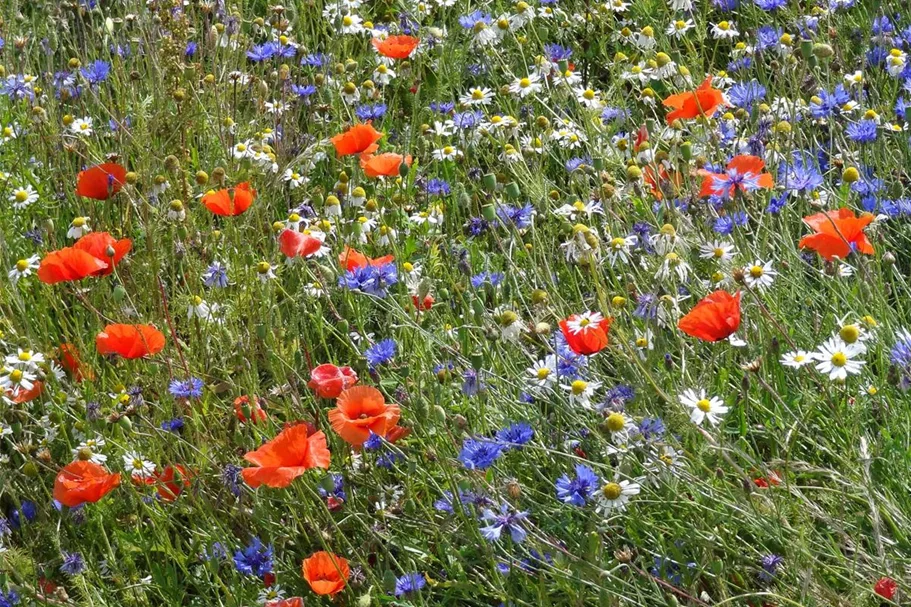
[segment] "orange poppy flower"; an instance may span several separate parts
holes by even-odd
[[[14,396],[12,391],[7,391],[6,396],[13,404],[20,404],[30,402],[42,394],[44,387],[44,382],[37,380],[33,382],[33,385],[29,390],[21,390]]]
[[[125,182],[127,172],[125,168],[115,163],[104,163],[89,168],[79,173],[77,177],[76,193],[80,196],[100,201],[107,200],[122,189]]]
[[[358,268],[369,265],[374,266],[381,266],[390,263],[394,261],[394,255],[388,255],[373,259],[366,256],[353,248],[346,246],[344,250],[339,256],[339,264],[347,271],[352,271]]]
[[[97,271],[93,275],[102,276],[111,274],[114,268],[131,249],[133,242],[129,239],[117,240],[107,232],[91,232],[81,237],[72,248],[86,252],[105,263],[107,267]],[[113,257],[107,255],[109,246],[114,252]]]
[[[340,394],[336,402],[336,408],[329,412],[328,417],[333,429],[347,442],[354,446],[360,446],[368,439],[371,432],[383,438],[397,425],[400,418],[400,409],[397,404],[386,404],[382,393],[375,388],[368,386],[353,386]]]
[[[283,488],[289,486],[292,481],[309,469],[316,467],[327,469],[330,463],[330,453],[327,448],[325,434],[321,431],[311,433],[312,428],[305,424],[299,424],[285,429],[271,441],[265,444],[255,451],[246,453],[244,459],[257,466],[243,469],[242,475],[246,483],[252,488],[256,488],[263,484],[275,488]]]
[[[117,354],[128,359],[134,359],[156,354],[164,348],[165,338],[163,334],[151,325],[112,324],[105,327],[103,331],[96,336],[96,347],[99,353],[103,355]]]
[[[374,129],[371,123],[365,124],[357,124],[351,127],[346,131],[331,138],[331,141],[339,157],[356,154],[371,153],[375,151],[378,147],[376,142],[383,137],[384,133],[379,132]]]
[[[280,249],[285,256],[289,258],[301,257],[308,258],[321,250],[322,243],[319,239],[292,229],[284,229],[278,237]]]
[[[341,557],[324,551],[320,551],[313,554],[302,562],[302,575],[316,594],[334,596],[344,588],[350,575],[350,568],[347,560]]]
[[[120,484],[120,473],[111,474],[102,466],[89,461],[75,461],[62,468],[56,477],[53,492],[54,499],[67,507],[74,507],[87,502],[95,503]]]
[[[68,247],[48,253],[41,261],[37,273],[39,280],[47,284],[55,284],[60,282],[77,281],[99,273],[107,269],[109,264],[86,251],[71,247]]]
[[[699,174],[703,176],[703,181],[700,192],[700,197],[719,196],[730,199],[738,190],[745,192],[761,189],[770,189],[775,185],[771,174],[763,172],[765,165],[764,161],[759,157],[750,155],[739,155],[732,158],[727,165],[724,173],[714,173],[700,169]]]
[[[419,44],[420,40],[414,37],[405,35],[398,35],[396,36],[390,36],[384,39],[373,38],[371,42],[381,56],[399,60],[408,58]]]
[[[678,322],[678,328],[686,334],[708,342],[715,342],[725,339],[734,333],[739,328],[741,320],[741,312],[740,307],[741,295],[739,291],[733,296],[722,289],[708,295]]]
[[[76,382],[87,380],[91,381],[95,378],[93,370],[82,361],[76,346],[70,343],[64,343],[59,346],[58,350],[59,354],[58,361],[65,371],[69,373]]]
[[[407,166],[411,166],[412,158],[410,155],[406,157],[395,153],[384,153],[382,154],[361,156],[360,165],[364,171],[367,177],[375,178],[380,176],[395,177],[399,176],[401,166],[404,162]]]
[[[574,353],[587,356],[595,354],[605,348],[609,342],[609,331],[613,318],[603,318],[600,313],[588,312],[582,315],[574,314],[559,322],[559,326],[567,344]]]
[[[177,464],[167,466],[161,474],[156,475],[152,482],[158,485],[157,492],[160,497],[163,501],[170,502],[175,501],[182,491],[191,485],[190,474],[183,466]]]
[[[356,384],[358,380],[357,374],[348,366],[338,367],[330,363],[324,363],[311,370],[311,378],[307,385],[318,396],[322,398],[332,399],[336,398],[346,389]]]
[[[711,117],[719,107],[724,104],[722,92],[711,87],[712,77],[708,76],[695,91],[681,93],[669,96],[663,101],[663,105],[674,109],[666,117],[667,123],[671,124],[678,119],[693,119],[703,115]]]
[[[844,260],[853,250],[870,256],[876,252],[863,231],[875,218],[871,213],[863,213],[859,216],[855,216],[854,210],[846,208],[812,215],[804,218],[804,222],[817,233],[800,238],[799,247],[812,249],[829,261],[836,257]]]
[[[265,603],[265,607],[304,607],[303,599],[300,597],[292,597],[285,599],[278,599]]]
[[[265,401],[258,397],[254,396],[254,403],[252,407],[250,405],[250,398],[245,395],[236,398],[233,404],[236,418],[242,423],[249,421],[256,423],[267,420],[267,415],[261,406]]]
[[[256,190],[252,189],[249,182],[242,182],[235,187],[230,189],[227,188],[216,191],[211,191],[202,197],[202,202],[208,210],[217,215],[222,216],[236,216],[242,214],[250,207],[254,200],[256,195]]]
[[[678,171],[672,170],[669,171],[664,165],[659,165],[657,172],[652,165],[647,165],[643,171],[643,178],[650,191],[656,200],[662,200],[666,192],[673,197],[678,194],[683,181],[682,175]]]

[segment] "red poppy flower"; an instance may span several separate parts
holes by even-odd
[[[88,253],[97,259],[105,263],[106,267],[97,271],[92,275],[103,276],[111,274],[114,268],[131,249],[133,242],[129,239],[118,240],[106,232],[90,232],[82,237],[74,244],[73,248]],[[109,248],[113,251],[113,256],[108,256]]]
[[[429,294],[420,299],[417,295],[412,295],[412,300],[413,304],[418,311],[425,311],[431,309],[436,300]]]
[[[353,248],[346,246],[344,250],[339,256],[339,261],[341,265],[345,270],[350,271],[369,265],[374,266],[381,266],[390,263],[394,261],[394,255],[388,255],[373,259],[366,256]]]
[[[316,594],[334,596],[344,588],[350,575],[350,568],[346,559],[324,551],[320,551],[313,554],[302,562],[302,575]]]
[[[202,197],[202,203],[213,213],[220,216],[236,216],[242,214],[250,207],[254,200],[256,195],[256,191],[250,187],[249,182],[244,182],[231,189],[223,189],[216,191],[211,191]]]
[[[267,420],[267,415],[261,405],[265,402],[261,398],[254,396],[254,403],[252,407],[250,405],[250,399],[246,394],[235,399],[233,404],[236,417],[239,422],[246,423],[248,420],[256,423]]]
[[[375,178],[381,176],[392,177],[396,177],[400,175],[400,170],[403,163],[410,167],[412,163],[412,158],[410,155],[406,157],[395,153],[385,153],[376,155],[366,155],[361,157],[360,164],[367,177]]]
[[[72,343],[64,343],[59,346],[58,351],[59,354],[58,361],[65,371],[67,371],[76,382],[80,382],[84,380],[92,381],[95,378],[93,370],[84,363],[81,359],[77,349]]]
[[[316,393],[316,395],[322,398],[332,399],[336,398],[346,389],[354,385],[358,380],[357,374],[348,366],[338,367],[330,363],[326,363],[318,366],[311,370],[311,378],[307,386]]]
[[[242,475],[246,483],[252,488],[256,488],[263,484],[275,488],[283,488],[289,486],[293,480],[310,469],[316,467],[327,469],[330,463],[330,454],[326,445],[326,435],[322,432],[311,433],[312,428],[305,424],[300,424],[285,429],[272,440],[256,450],[245,454],[244,459],[256,465],[242,470]]]
[[[104,467],[89,461],[74,461],[61,469],[55,479],[53,494],[54,499],[67,507],[74,507],[87,502],[95,503],[120,484],[120,473],[110,474]]]
[[[882,597],[887,600],[892,600],[897,590],[897,583],[892,579],[888,577],[882,577],[874,584],[874,593]]]
[[[372,44],[382,56],[399,60],[408,58],[421,41],[417,38],[405,35],[398,35],[396,36],[390,36],[384,39],[372,38]]]
[[[723,173],[714,173],[700,169],[699,174],[703,176],[703,180],[700,192],[700,197],[719,196],[730,199],[736,191],[748,192],[758,189],[770,189],[775,185],[771,174],[762,172],[765,166],[764,161],[757,156],[739,155],[731,159]]]
[[[77,177],[76,193],[80,196],[100,201],[107,200],[122,189],[125,182],[127,172],[125,168],[115,163],[104,163],[89,168],[79,173]]]
[[[354,446],[361,446],[369,437],[370,431],[383,438],[396,426],[400,418],[400,407],[396,404],[386,404],[381,391],[369,386],[354,386],[344,391],[339,395],[335,408],[329,412],[328,418],[333,428],[345,441]]]
[[[322,243],[319,239],[292,229],[284,229],[280,234],[278,238],[281,252],[288,258],[302,257],[307,258],[320,251]]]
[[[47,284],[55,284],[60,282],[77,281],[106,270],[109,264],[85,251],[69,247],[48,253],[41,261],[37,273],[39,280]]]
[[[305,607],[302,598],[298,597],[293,597],[291,598],[274,600],[269,602],[265,603],[265,607]]]
[[[117,354],[128,359],[133,359],[156,354],[164,348],[165,342],[165,336],[153,326],[147,325],[112,324],[105,327],[103,331],[96,336],[96,348],[101,355]]]
[[[559,325],[567,344],[575,353],[583,355],[591,355],[598,352],[608,345],[608,333],[612,318],[603,318],[601,314],[596,312],[587,312],[580,315],[574,314],[565,319],[560,321]]]
[[[742,294],[738,292],[733,296],[721,289],[704,298],[687,314],[678,323],[678,328],[686,334],[704,341],[713,342],[725,339],[734,333],[739,328],[741,319],[740,303]]]
[[[158,485],[157,490],[158,494],[163,501],[170,502],[175,501],[182,491],[191,485],[190,474],[183,466],[177,464],[167,466],[162,473],[157,475],[152,482]]]
[[[703,115],[711,117],[724,102],[722,92],[711,87],[712,77],[708,76],[695,91],[681,93],[669,96],[663,101],[663,105],[674,109],[666,117],[667,123],[671,124],[678,119],[693,119]]]
[[[334,136],[330,140],[335,147],[338,157],[356,154],[371,153],[379,147],[375,144],[385,134],[375,130],[371,123],[365,124],[356,124],[343,133]]]
[[[856,217],[854,211],[847,208],[842,208],[837,210],[812,215],[804,218],[804,222],[816,233],[802,238],[799,242],[799,247],[812,249],[829,261],[836,257],[844,260],[852,250],[865,254],[872,255],[875,251],[863,230],[873,221],[874,217],[871,213],[863,213]]]

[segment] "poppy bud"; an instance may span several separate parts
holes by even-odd
[[[518,185],[514,182],[510,182],[506,187],[506,192],[509,197],[515,199],[521,197],[521,191]]]
[[[522,491],[521,485],[515,480],[509,480],[506,485],[507,492],[511,498],[515,500],[521,497]]]
[[[534,289],[531,295],[532,303],[535,305],[547,305],[549,297],[548,293],[544,290],[540,289]]]
[[[491,191],[495,189],[497,184],[497,179],[495,175],[491,173],[487,173],[489,174],[485,174],[482,180],[482,185],[485,190]]]
[[[126,297],[127,294],[125,289],[122,285],[118,284],[114,288],[112,292],[112,297],[115,302],[118,303],[122,302]]]
[[[124,415],[117,420],[117,424],[121,427],[120,428],[126,432],[132,431],[132,422],[129,416]]]
[[[27,477],[32,478],[37,478],[39,475],[39,471],[38,467],[34,461],[27,461],[21,469],[22,473]]]

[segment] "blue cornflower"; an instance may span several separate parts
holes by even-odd
[[[479,374],[475,369],[468,369],[463,372],[463,382],[461,388],[462,392],[467,396],[474,396],[486,387]]]
[[[644,440],[649,441],[654,439],[656,440],[662,438],[666,431],[665,424],[661,418],[652,418],[646,417],[641,420],[638,426],[638,431]]]
[[[572,50],[555,43],[549,43],[544,45],[545,52],[550,61],[555,63],[567,60],[572,56],[573,52]]]
[[[204,284],[207,287],[227,288],[228,284],[227,267],[219,261],[214,261],[206,270],[202,276]]]
[[[463,446],[458,458],[466,468],[482,470],[491,466],[501,455],[503,451],[502,446],[497,443],[488,440],[468,438],[463,442]]]
[[[739,0],[712,0],[712,4],[717,8],[723,12],[728,12],[733,10],[737,8],[739,4]]]
[[[576,476],[572,479],[566,474],[562,475],[556,482],[556,493],[559,500],[567,504],[571,504],[580,507],[585,505],[586,501],[595,495],[600,487],[601,481],[597,474],[588,467],[578,463],[575,467]]]
[[[402,453],[390,451],[382,454],[376,459],[376,466],[386,469],[392,469],[397,462],[404,461],[405,457]]]
[[[34,92],[31,83],[26,82],[24,75],[14,74],[7,76],[0,90],[1,92],[12,100],[34,99]]]
[[[2,591],[0,591],[0,607],[13,607],[20,603],[20,596],[15,590],[11,589],[5,593]]]
[[[404,574],[396,580],[394,593],[396,597],[400,597],[410,593],[418,591],[425,587],[426,583],[425,577],[421,574],[417,572]]]
[[[71,553],[63,552],[62,554],[63,562],[60,567],[59,570],[66,575],[73,576],[77,575],[85,571],[86,567],[84,560],[81,554],[77,552]]]
[[[184,399],[199,398],[202,394],[204,382],[198,378],[192,377],[185,380],[172,380],[169,386],[169,392],[176,398]]]
[[[13,526],[10,520],[5,517],[0,516],[0,538],[11,535],[13,531]]]
[[[214,542],[208,550],[204,546],[201,556],[202,560],[209,561],[221,561],[227,558],[228,552],[225,546],[220,542]]]
[[[301,85],[291,84],[291,91],[296,95],[301,98],[307,98],[314,94],[317,90],[316,86],[311,84],[305,85]]]
[[[732,74],[749,70],[752,66],[752,58],[748,56],[744,56],[728,63],[726,67],[727,71]]]
[[[591,167],[593,164],[591,157],[586,156],[584,157],[576,157],[569,160],[565,163],[565,167],[567,172],[571,173],[577,170],[583,169],[587,167]]]
[[[484,271],[470,278],[470,283],[475,288],[481,288],[483,285],[488,284],[494,287],[498,286],[504,278],[504,273]]]
[[[532,218],[534,214],[534,208],[531,204],[527,204],[521,207],[515,207],[508,205],[501,205],[497,210],[497,215],[502,224],[512,224],[518,229],[524,229],[530,227],[532,223]]]
[[[198,48],[198,44],[193,41],[189,41],[186,46],[184,53],[186,58],[192,58],[196,53]]]
[[[352,290],[357,290],[376,297],[383,298],[387,295],[387,287],[392,286],[398,283],[397,268],[392,262],[378,266],[368,265],[358,267],[352,270],[347,271],[344,275],[339,277],[338,284]]]
[[[863,120],[849,125],[846,130],[847,136],[853,141],[862,144],[870,143],[876,141],[877,137],[877,123],[873,120]]]
[[[226,464],[221,473],[221,479],[223,483],[235,497],[241,496],[241,484],[240,486],[241,472],[242,468],[233,464]]]
[[[680,585],[682,578],[681,567],[679,563],[665,557],[653,556],[654,566],[649,571],[655,577],[660,578],[662,577],[675,586]],[[695,567],[695,563],[688,563],[687,566],[691,568]]]
[[[638,295],[636,302],[637,306],[634,310],[633,314],[638,317],[647,320],[653,320],[657,318],[657,314],[660,306],[660,301],[656,295],[649,293],[643,293]]]
[[[379,120],[383,118],[387,110],[387,105],[382,103],[372,104],[374,105],[366,104],[360,105],[355,111],[356,116],[362,121]]]
[[[765,11],[772,11],[783,7],[787,4],[787,0],[754,0],[754,3],[761,9]]]
[[[781,165],[779,169],[779,181],[784,188],[790,192],[806,194],[813,192],[825,181],[810,159],[811,155],[795,151],[793,163]]]
[[[607,124],[614,121],[621,121],[627,118],[629,114],[627,110],[610,106],[606,106],[602,111],[600,116],[603,123]]]
[[[501,538],[503,531],[507,531],[515,543],[522,543],[525,539],[528,533],[519,524],[527,518],[528,512],[510,512],[510,504],[502,503],[499,512],[489,509],[485,509],[482,514],[482,520],[487,521],[489,525],[480,529],[482,534],[488,541],[496,541]]]
[[[311,67],[322,67],[328,64],[329,58],[322,53],[317,53],[313,54],[310,54],[303,56],[300,63],[303,65]]]
[[[479,110],[469,110],[468,111],[455,113],[452,118],[453,125],[461,129],[469,129],[478,126],[483,120],[484,116]]]
[[[900,370],[902,374],[899,386],[902,390],[908,390],[911,386],[911,333],[905,329],[900,329],[896,335],[896,340],[890,352],[890,359],[893,365],[897,366]]]
[[[338,500],[343,501],[347,499],[344,489],[344,477],[339,474],[332,474],[331,477],[333,485],[331,491],[321,486],[318,489],[320,496],[326,498],[331,496]]]
[[[20,528],[23,522],[32,522],[37,516],[37,505],[33,502],[29,500],[23,500],[21,503],[19,508],[12,508],[10,512],[10,522],[14,528]]]
[[[82,75],[89,84],[93,87],[105,81],[108,77],[111,70],[111,66],[108,62],[100,60],[96,60],[80,70]]]
[[[732,233],[735,227],[734,222],[730,216],[722,216],[715,219],[712,230],[721,235],[728,235]]]
[[[471,236],[479,236],[487,231],[490,227],[490,223],[482,217],[471,217],[465,227],[467,234]]]
[[[450,184],[444,180],[436,178],[431,178],[426,184],[424,188],[426,193],[434,195],[446,196],[450,194],[451,190]]]
[[[843,106],[848,103],[851,99],[849,94],[842,84],[838,84],[831,93],[825,90],[818,90],[815,100],[811,101],[809,105],[810,112],[812,117],[817,119],[826,118],[830,116],[836,116],[841,114]]]
[[[492,23],[491,15],[479,10],[475,10],[467,15],[461,16],[458,20],[461,26],[465,29],[472,30],[478,23],[488,26]]]
[[[770,582],[774,577],[780,564],[785,560],[781,557],[774,554],[767,554],[761,558],[760,563],[762,569],[759,573],[759,578],[764,582]]]
[[[269,41],[261,45],[254,45],[253,48],[246,53],[247,58],[255,62],[261,62],[272,58],[278,53],[279,49],[278,43]]]
[[[755,102],[765,98],[767,89],[754,79],[748,82],[735,83],[728,91],[728,97],[734,106],[750,110]]]
[[[620,384],[613,387],[606,393],[604,401],[604,408],[618,408],[622,407],[628,402],[634,399],[635,395],[635,391],[631,386]]]
[[[524,422],[518,422],[511,425],[498,431],[495,436],[502,443],[505,450],[519,447],[531,441],[534,437],[534,430],[530,425]]]
[[[445,102],[431,102],[428,107],[433,111],[441,114],[446,115],[450,114],[455,108],[455,103],[450,101]]]
[[[755,50],[760,51],[777,46],[780,42],[783,32],[780,28],[776,28],[770,25],[764,25],[757,29],[756,34],[756,39]]]
[[[264,545],[259,538],[254,536],[248,546],[242,550],[235,551],[233,559],[237,571],[243,574],[250,575],[254,575],[261,578],[266,574],[271,572],[273,567],[273,549],[272,545]]]
[[[379,449],[383,445],[383,441],[382,437],[376,434],[371,430],[369,433],[368,438],[363,444],[363,448],[368,451],[373,450]]]
[[[184,426],[184,422],[182,418],[178,417],[168,420],[161,423],[161,429],[169,432],[178,433],[182,430]]]
[[[373,368],[390,362],[397,354],[397,344],[393,339],[387,338],[371,346],[364,351],[364,355],[370,367]]]

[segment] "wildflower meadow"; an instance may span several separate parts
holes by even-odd
[[[911,9],[893,0],[286,0],[2,0],[0,15],[0,606],[170,607],[445,606],[911,606],[911,57]]]

